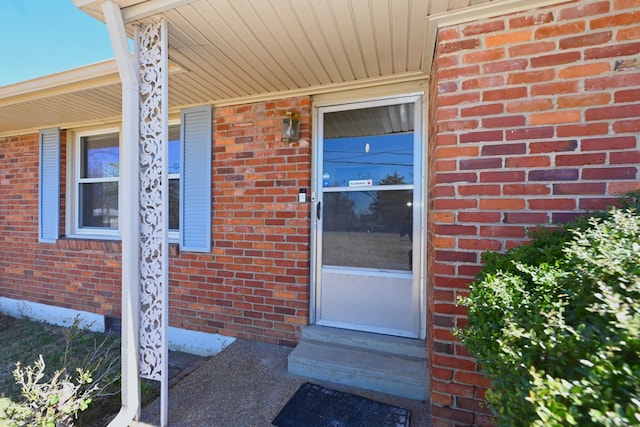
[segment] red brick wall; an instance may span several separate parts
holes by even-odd
[[[485,425],[492,421],[480,404],[488,384],[477,371],[476,363],[451,335],[452,328],[465,325],[465,312],[454,304],[478,271],[481,251],[506,249],[524,242],[526,229],[541,223],[561,223],[588,209],[602,208],[623,191],[639,188],[640,142],[640,3],[636,0],[609,0],[572,3],[441,29],[432,78],[429,129],[428,313],[432,408],[435,425]],[[311,186],[310,97],[214,109],[213,195],[212,200],[213,249],[211,254],[181,253],[172,246],[170,286],[170,324],[179,327],[288,345],[296,343],[301,325],[307,323],[309,292],[309,206],[296,203],[298,189]],[[38,135],[34,134],[0,139],[0,295],[105,314],[120,315],[120,247],[119,242],[61,239],[55,245],[37,243],[37,205]],[[280,122],[288,108],[302,113],[302,143],[290,144],[279,142]],[[61,202],[64,211],[64,183]]]
[[[299,188],[309,189],[311,168],[310,135],[310,97],[294,99],[215,109],[212,162],[213,184],[212,195],[213,249],[211,254],[181,253],[174,244],[170,261],[170,325],[190,329],[294,346],[301,326],[308,322],[310,205],[296,203]],[[0,139],[0,296],[115,316],[120,316],[120,242],[63,238],[54,244],[38,244],[38,133]],[[280,141],[281,121],[288,109],[301,113],[301,142],[288,144]],[[64,230],[66,150],[62,131],[61,229]]]
[[[624,191],[640,188],[640,2],[635,0],[577,2],[441,29],[432,76],[430,136],[429,229],[429,336],[432,408],[435,425],[485,425],[492,421],[480,404],[488,382],[477,372],[477,364],[451,335],[451,328],[465,325],[465,311],[455,305],[457,298],[467,292],[469,283],[478,271],[481,253],[486,250],[502,251],[524,242],[526,230],[538,224],[562,223],[587,210],[603,208]]]
[[[310,259],[310,205],[296,203],[300,187],[309,190],[311,179],[310,119],[311,101],[309,97],[214,109],[213,162],[213,254],[182,253],[173,259],[171,279],[171,315],[176,326],[287,345],[296,345],[301,326],[308,322]],[[289,144],[280,141],[281,122],[287,110],[295,110],[301,114],[301,142]]]
[[[0,296],[92,312],[111,313],[119,311],[120,255],[119,243],[103,241],[60,240],[55,244],[38,244],[38,190],[39,134],[25,135],[0,139],[0,232]],[[64,131],[61,136],[62,148],[61,210],[64,216],[65,138]],[[61,228],[65,222],[61,214]]]

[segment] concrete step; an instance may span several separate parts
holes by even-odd
[[[429,391],[425,345],[423,341],[316,326],[304,327],[301,341],[288,358],[288,368],[290,373],[308,378],[331,382],[418,400],[427,400]]]
[[[399,337],[335,328],[313,325],[303,327],[302,332],[302,340],[329,343],[375,351],[402,355],[419,358],[426,359],[427,355],[425,342],[421,340]]]

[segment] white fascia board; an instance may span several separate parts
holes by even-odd
[[[89,5],[94,3],[99,4],[98,0],[72,0],[76,7],[79,8],[85,7]]]
[[[121,83],[115,58],[105,61],[33,79],[18,83],[0,87],[0,107],[44,98],[59,95],[107,86]],[[173,62],[169,62],[169,75],[184,70]]]
[[[26,101],[32,98],[41,98],[62,93],[67,93],[88,88],[93,88],[116,83],[119,83],[118,71],[115,61],[113,59],[93,64],[21,82],[5,86],[0,88],[0,106]],[[35,96],[29,97],[30,93]]]
[[[191,3],[195,0],[149,0],[129,6],[122,9],[122,14],[125,24],[131,23],[140,20],[163,13],[163,12],[183,6]]]
[[[166,11],[180,7],[191,3],[196,0],[150,0],[134,2],[114,0],[120,7],[124,23],[127,24],[160,14]],[[103,0],[73,0],[75,6],[84,12],[104,22],[104,16],[101,10],[100,5]]]

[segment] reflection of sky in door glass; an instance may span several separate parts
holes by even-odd
[[[373,185],[406,184],[412,184],[414,179],[413,174],[413,133],[403,133],[387,135],[329,139],[323,141],[324,146],[323,155],[323,186],[328,187],[348,187],[350,181],[361,180],[373,180]],[[401,183],[397,178],[402,178]]]

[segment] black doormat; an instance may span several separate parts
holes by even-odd
[[[308,382],[301,385],[297,391],[273,421],[273,425],[281,427],[409,427],[410,411],[406,409],[389,405],[359,396],[326,388]]]

